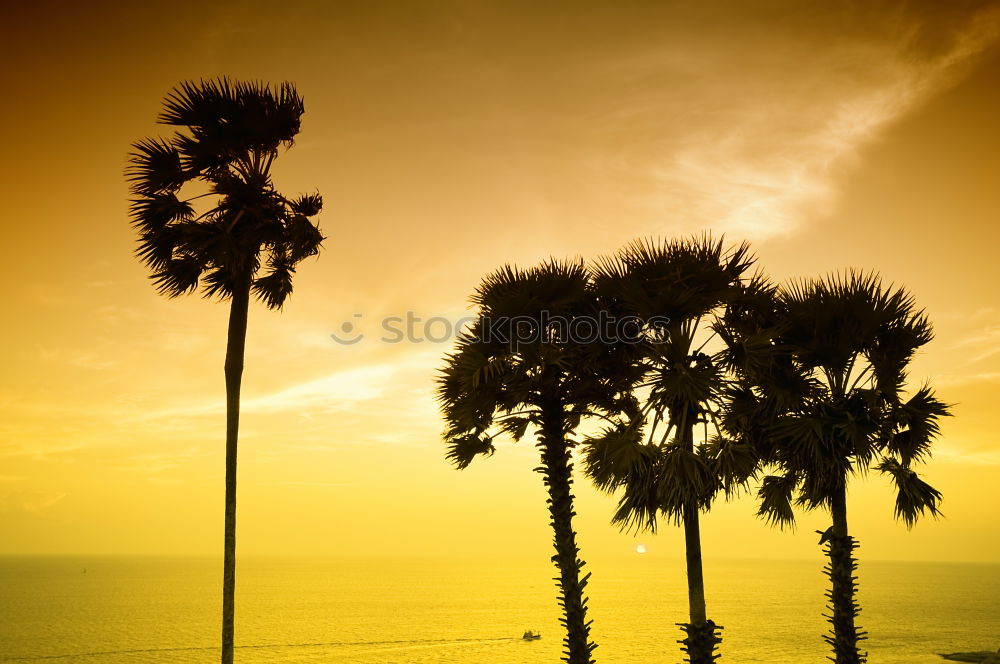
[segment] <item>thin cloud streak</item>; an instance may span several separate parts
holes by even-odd
[[[410,390],[426,381],[427,374],[439,358],[437,352],[423,349],[412,350],[404,348],[391,357],[288,386],[264,396],[242,399],[241,414],[252,414],[290,412],[307,414],[315,412],[326,413],[357,409],[362,402],[373,402],[385,396],[392,390]],[[144,421],[217,415],[226,411],[224,399],[214,399],[207,403],[174,406],[145,414],[134,419]],[[414,381],[413,373],[419,374],[421,380]]]
[[[954,387],[986,382],[995,382],[1000,381],[1000,372],[980,372],[972,374],[958,374],[944,375],[934,381],[934,385],[938,387]]]
[[[316,379],[296,384],[264,396],[242,400],[240,409],[242,414],[308,411],[319,409],[327,412],[349,408],[358,402],[378,398],[398,369],[390,364],[378,364],[334,373]],[[152,420],[216,415],[225,412],[225,401],[220,399],[197,405],[173,407],[145,414],[137,419]]]
[[[654,169],[661,191],[682,202],[684,215],[740,237],[761,240],[794,232],[806,219],[828,213],[836,202],[838,181],[848,173],[860,150],[878,139],[887,127],[962,79],[1000,34],[1000,10],[991,10],[972,20],[948,50],[936,57],[919,60],[909,54],[911,44],[917,37],[915,28],[891,46],[851,42],[825,55],[816,71],[798,72],[806,81],[790,89],[762,90],[763,95],[776,94],[770,103],[756,97],[732,100],[733,107],[720,115],[721,122],[691,132],[669,160]],[[660,198],[662,194],[645,201],[652,207],[674,207]]]
[[[355,483],[345,482],[332,482],[310,481],[287,481],[278,483],[279,486],[298,486],[332,488],[337,488],[355,486]]]
[[[981,466],[1000,466],[1000,451],[995,450],[979,452],[967,452],[956,448],[939,445],[935,447],[934,456],[935,460],[952,463],[957,463]]]

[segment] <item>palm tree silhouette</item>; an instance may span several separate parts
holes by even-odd
[[[590,328],[574,330],[576,323],[597,320],[596,300],[583,262],[551,262],[526,270],[508,266],[486,277],[472,299],[480,311],[476,321],[459,337],[456,350],[448,356],[438,381],[437,394],[446,422],[447,458],[462,470],[478,455],[492,455],[496,437],[504,433],[519,441],[531,425],[536,430],[541,462],[536,471],[542,474],[548,494],[547,502],[554,534],[554,562],[559,571],[559,601],[566,630],[564,660],[571,664],[591,664],[593,649],[584,593],[590,574],[581,575],[585,563],[580,558],[573,525],[572,462],[573,433],[583,418],[608,417],[634,405],[627,393],[623,370],[609,366],[615,359]]]
[[[757,468],[755,451],[742,441],[729,438],[717,424],[726,386],[725,363],[717,352],[709,352],[715,336],[711,326],[716,316],[740,290],[744,274],[753,261],[745,244],[726,251],[722,243],[705,236],[699,239],[632,243],[612,258],[599,261],[594,268],[595,287],[603,305],[613,311],[616,318],[631,317],[641,322],[645,331],[643,343],[618,345],[639,378],[632,388],[646,394],[640,416],[630,422],[622,421],[587,441],[586,469],[598,487],[610,493],[622,492],[613,521],[622,526],[656,530],[659,514],[684,528],[686,552],[690,623],[681,624],[684,631],[683,648],[693,664],[708,664],[714,660],[721,628],[707,618],[700,537],[699,510],[707,510],[720,489],[730,492],[748,481]],[[704,425],[704,440],[696,442],[696,427]],[[716,431],[714,436],[707,435],[710,426]]]
[[[271,309],[280,309],[292,290],[292,278],[298,262],[317,253],[324,238],[310,218],[321,212],[322,198],[316,193],[288,199],[274,189],[270,169],[281,147],[289,147],[298,133],[304,103],[291,83],[283,83],[274,89],[264,83],[221,80],[182,83],[167,96],[157,122],[177,128],[169,139],[150,138],[134,143],[127,172],[132,198],[129,217],[139,236],[138,256],[152,271],[151,279],[160,293],[172,298],[202,288],[203,295],[231,301],[224,372],[226,387],[226,451],[222,663],[233,662],[235,572],[236,470],[241,384],[250,293]],[[202,193],[184,198],[179,195],[186,186]],[[203,211],[196,210],[195,200],[206,198]]]
[[[884,287],[876,274],[851,273],[796,283],[782,289],[765,286],[745,298],[746,307],[727,321],[730,347],[739,349],[738,411],[745,430],[755,437],[767,439],[767,456],[778,472],[762,479],[759,514],[771,523],[782,527],[794,523],[793,501],[806,509],[825,508],[830,510],[833,525],[820,535],[830,561],[826,571],[831,580],[831,633],[823,637],[832,648],[836,664],[858,664],[867,660],[857,644],[867,637],[857,627],[855,539],[848,534],[847,485],[851,475],[874,469],[892,478],[897,488],[895,514],[910,528],[922,514],[938,515],[941,494],[918,477],[911,464],[928,456],[930,444],[939,432],[939,419],[950,412],[926,384],[906,398],[907,366],[916,351],[932,339],[932,328],[925,314],[915,308],[914,298],[901,288]]]

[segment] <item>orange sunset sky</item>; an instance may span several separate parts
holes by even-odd
[[[527,439],[459,473],[445,463],[432,381],[448,343],[382,343],[379,322],[384,316],[461,317],[480,277],[506,261],[528,265],[550,255],[598,257],[638,237],[712,232],[752,242],[761,267],[780,280],[853,267],[871,268],[912,290],[938,331],[912,367],[914,384],[928,378],[954,409],[924,476],[945,494],[945,520],[920,522],[911,533],[893,520],[890,482],[877,475],[856,481],[850,495],[851,524],[866,559],[1000,561],[1000,447],[996,423],[1000,392],[1000,278],[1000,4],[984,2],[494,2],[456,1],[288,2],[22,4],[6,7],[2,30],[2,176],[0,444],[0,553],[218,553],[222,543],[224,422],[223,360],[228,307],[192,296],[171,301],[156,295],[133,251],[123,170],[130,142],[166,131],[154,124],[163,97],[180,80],[223,75],[295,83],[307,103],[301,135],[274,166],[279,187],[290,193],[320,190],[327,202],[320,225],[328,237],[323,254],[300,267],[294,294],[282,313],[251,308],[239,459],[239,545],[241,553],[542,555],[551,542],[535,451]],[[705,557],[816,557],[821,514],[804,514],[795,533],[770,530],[754,517],[754,501],[748,497],[716,507],[702,522]],[[583,556],[628,553],[641,541],[652,555],[681,555],[680,531],[633,537],[608,524],[615,503],[579,479],[577,512]],[[366,338],[347,347],[329,337],[349,320]]]

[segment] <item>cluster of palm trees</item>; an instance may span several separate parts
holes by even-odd
[[[846,501],[848,479],[871,470],[889,475],[897,487],[895,514],[910,527],[922,513],[939,514],[940,494],[917,476],[911,465],[926,456],[947,408],[926,385],[907,395],[905,370],[916,350],[932,339],[931,325],[904,289],[884,286],[876,275],[855,272],[777,286],[756,270],[747,245],[727,248],[720,239],[703,238],[634,242],[613,256],[590,263],[550,261],[528,270],[507,266],[485,278],[472,299],[479,317],[459,338],[438,379],[438,395],[446,422],[447,458],[463,469],[477,456],[493,454],[498,437],[519,440],[532,429],[539,449],[554,536],[565,637],[564,660],[570,664],[594,663],[584,592],[587,582],[573,527],[573,448],[580,448],[584,471],[598,487],[619,497],[614,523],[654,531],[662,518],[684,528],[690,620],[683,624],[682,649],[693,664],[708,664],[716,659],[721,628],[708,618],[703,580],[699,519],[718,496],[731,496],[757,485],[760,517],[780,527],[794,523],[794,507],[828,510],[832,524],[820,537],[829,558],[831,630],[827,638],[836,664],[859,664],[867,659],[858,646],[865,636],[856,625],[855,541],[848,532]],[[573,329],[593,329],[602,321],[627,321],[609,335],[573,335]]]
[[[906,395],[906,367],[914,352],[932,338],[930,324],[903,289],[884,288],[875,275],[855,273],[778,287],[751,269],[754,262],[746,245],[730,248],[708,237],[635,243],[595,263],[550,261],[527,270],[506,266],[485,279],[473,297],[480,317],[460,336],[436,383],[446,422],[447,458],[463,469],[478,455],[492,455],[499,435],[517,440],[532,432],[538,446],[552,527],[565,636],[565,662],[594,663],[585,591],[588,582],[573,526],[573,451],[580,446],[585,471],[598,487],[620,497],[614,519],[620,526],[655,529],[662,518],[685,528],[690,621],[684,624],[683,649],[694,664],[713,662],[721,628],[706,616],[699,520],[719,495],[731,496],[758,482],[759,515],[782,527],[794,522],[793,505],[830,510],[831,526],[822,536],[830,559],[831,643],[837,664],[862,663],[856,619],[854,541],[847,531],[846,493],[848,478],[871,469],[890,475],[897,487],[896,513],[909,527],[923,513],[937,515],[940,495],[910,468],[924,457],[948,409],[926,386]],[[196,291],[231,303],[225,372],[227,402],[222,663],[233,662],[237,446],[241,381],[250,296],[277,310],[291,293],[296,264],[318,253],[324,239],[314,219],[323,206],[318,193],[289,198],[275,190],[270,170],[281,149],[292,145],[305,106],[294,87],[224,79],[183,83],[168,95],[158,121],[174,129],[168,139],[147,139],[134,143],[127,173],[132,194],[130,216],[138,235],[137,256],[150,268],[156,289],[170,298]]]

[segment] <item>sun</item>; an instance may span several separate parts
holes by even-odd
[[[643,544],[638,544],[635,548],[635,552],[638,554],[644,554],[648,551],[647,550],[646,546]]]

